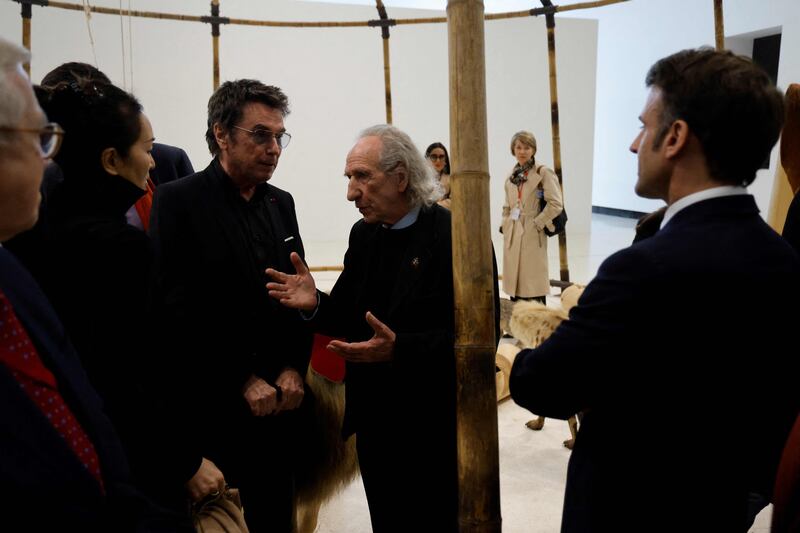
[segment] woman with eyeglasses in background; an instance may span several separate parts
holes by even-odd
[[[61,318],[91,382],[100,395],[128,455],[134,480],[142,491],[162,505],[184,515],[188,524],[189,495],[196,500],[224,487],[223,474],[180,435],[165,396],[153,350],[158,341],[152,333],[156,326],[149,321],[149,299],[153,261],[152,245],[147,234],[127,223],[125,213],[146,193],[149,171],[155,166],[151,153],[154,138],[152,127],[136,98],[115,86],[97,81],[81,79],[53,87],[43,105],[49,117],[62,125],[66,133],[61,149],[54,159],[63,173],[63,181],[52,191],[48,215],[51,235],[40,282]]]
[[[436,203],[450,210],[451,201],[450,198],[450,164],[448,152],[443,144],[439,142],[434,142],[426,149],[425,156],[430,162],[437,174],[440,183],[444,190],[444,197]]]

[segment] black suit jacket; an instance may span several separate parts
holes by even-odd
[[[189,158],[185,151],[180,148],[155,142],[153,145],[152,156],[156,166],[150,172],[150,176],[156,186],[184,177],[194,174],[194,169]]]
[[[796,333],[783,304],[800,299],[800,260],[785,242],[763,222],[751,195],[708,199],[685,208],[653,236],[613,255],[604,262],[567,320],[538,349],[522,351],[515,360],[510,383],[513,400],[540,415],[565,419],[581,410],[585,414],[569,464],[562,531],[679,531],[687,527],[699,531],[743,531],[748,491],[769,494],[781,448],[798,411]],[[696,297],[693,304],[685,305],[687,293]]]
[[[420,211],[409,246],[405,250],[395,286],[384,288],[392,292],[387,316],[376,316],[397,334],[393,361],[388,363],[347,363],[346,389],[345,435],[384,420],[393,419],[395,425],[403,419],[416,428],[432,428],[438,435],[453,430],[455,391],[453,290],[450,215],[448,210],[435,205]],[[374,248],[382,230],[379,224],[368,224],[361,220],[352,227],[344,263],[344,269],[329,296],[321,293],[321,301],[315,320],[316,328],[321,332],[353,342],[369,340],[373,332],[364,319],[370,300],[370,275],[378,261]]]
[[[191,383],[190,400],[193,412],[224,412],[229,409],[246,409],[241,389],[249,376],[255,374],[271,384],[285,367],[294,368],[304,377],[310,355],[311,335],[297,312],[283,307],[268,297],[263,276],[254,269],[236,215],[227,204],[223,179],[228,179],[216,159],[206,169],[186,178],[162,185],[156,191],[151,217],[151,233],[156,257],[156,323],[164,326],[167,351],[163,362],[174,361],[182,382]],[[297,224],[294,202],[290,194],[268,184],[268,190],[262,205],[268,212],[279,259],[275,269],[286,272],[294,272],[289,257],[292,250],[303,256],[304,252]]]
[[[55,376],[60,393],[96,447],[107,495],[102,494],[97,483],[82,465],[66,443],[27,395],[4,365],[0,364],[0,403],[3,407],[0,417],[0,490],[5,511],[4,527],[28,531],[53,531],[61,529],[90,532],[125,531],[192,531],[190,527],[182,528],[176,519],[157,510],[131,487],[128,481],[128,469],[121,445],[102,409],[101,401],[91,386],[58,318],[32,278],[7,251],[0,248],[0,285],[36,348],[44,364]]]

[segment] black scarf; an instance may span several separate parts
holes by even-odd
[[[513,184],[518,186],[528,180],[527,174],[530,169],[534,167],[536,159],[532,158],[523,165],[517,163],[514,168],[511,175],[510,180]]]

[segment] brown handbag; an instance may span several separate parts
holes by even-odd
[[[195,528],[198,533],[250,533],[244,519],[238,488],[226,488],[223,492],[205,499],[193,507],[192,516]]]

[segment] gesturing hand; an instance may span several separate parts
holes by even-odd
[[[293,275],[280,272],[271,268],[266,269],[265,273],[275,281],[267,283],[266,287],[270,296],[276,299],[284,306],[305,311],[312,311],[316,308],[317,302],[316,288],[314,280],[305,264],[296,252],[292,252],[290,256],[291,261],[297,273]]]
[[[348,361],[355,362],[383,362],[392,360],[396,335],[390,328],[376,318],[371,312],[366,312],[366,320],[373,330],[375,335],[369,340],[364,342],[348,343],[338,340],[334,340],[329,343],[327,348],[339,354]]]

